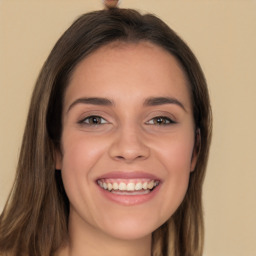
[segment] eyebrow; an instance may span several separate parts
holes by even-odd
[[[180,101],[175,98],[169,97],[150,97],[145,100],[143,104],[145,106],[156,106],[168,104],[174,104],[180,107],[185,111],[187,111],[186,110],[184,106]],[[67,111],[68,112],[69,112],[71,108],[78,104],[87,104],[91,105],[108,106],[113,106],[114,104],[114,102],[106,98],[96,97],[92,97],[90,98],[80,98],[74,101],[69,107]]]
[[[146,99],[143,105],[146,106],[156,106],[168,104],[173,104],[177,105],[183,109],[185,112],[186,110],[186,109],[184,105],[177,99],[172,97],[152,97],[147,99]]]
[[[69,107],[67,111],[68,112],[69,112],[71,108],[78,104],[89,104],[94,105],[107,106],[111,106],[115,104],[110,100],[106,98],[93,97],[91,98],[80,98],[74,101]]]

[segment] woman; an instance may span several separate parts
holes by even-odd
[[[165,24],[153,15],[142,15],[133,10],[111,8],[106,10],[89,13],[82,16],[66,31],[56,44],[45,63],[39,76],[33,93],[21,150],[15,183],[10,197],[0,219],[0,252],[4,255],[38,255],[42,256],[57,255],[128,255],[197,256],[202,255],[203,239],[203,222],[201,196],[211,137],[211,113],[207,86],[201,69],[194,55],[185,43]]]

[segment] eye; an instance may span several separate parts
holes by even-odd
[[[146,124],[153,125],[168,125],[177,123],[168,117],[162,116],[157,116],[159,117],[155,117],[150,120],[147,122],[146,123]]]
[[[93,125],[92,126],[100,125],[108,123],[105,119],[99,116],[89,116],[85,118],[78,123],[89,125]]]

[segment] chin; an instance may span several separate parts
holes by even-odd
[[[118,217],[108,218],[107,222],[101,224],[101,228],[103,231],[112,237],[123,240],[132,240],[143,239],[147,237],[151,237],[152,233],[160,226],[166,221],[164,220],[160,221],[157,216],[153,216],[150,213],[142,215],[142,214],[136,216],[134,213],[125,215],[121,215]]]

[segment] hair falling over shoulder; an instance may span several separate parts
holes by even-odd
[[[10,195],[0,219],[0,255],[21,256],[46,256],[53,255],[68,239],[68,230],[69,202],[64,189],[60,171],[55,169],[55,150],[59,149],[62,127],[61,112],[62,114],[63,97],[72,72],[78,63],[89,54],[102,46],[114,41],[133,42],[148,41],[163,48],[175,57],[180,63],[188,79],[193,107],[193,112],[195,124],[201,135],[199,156],[195,170],[191,173],[189,185],[185,198],[180,206],[173,216],[152,234],[152,256],[202,256],[204,237],[204,230],[202,208],[202,186],[205,174],[211,138],[212,121],[210,104],[207,86],[203,73],[196,58],[184,41],[160,19],[150,14],[142,15],[135,10],[112,8],[106,10],[91,12],[83,15],[74,22],[61,37],[55,45],[44,65],[37,80],[31,100],[14,184]]]

